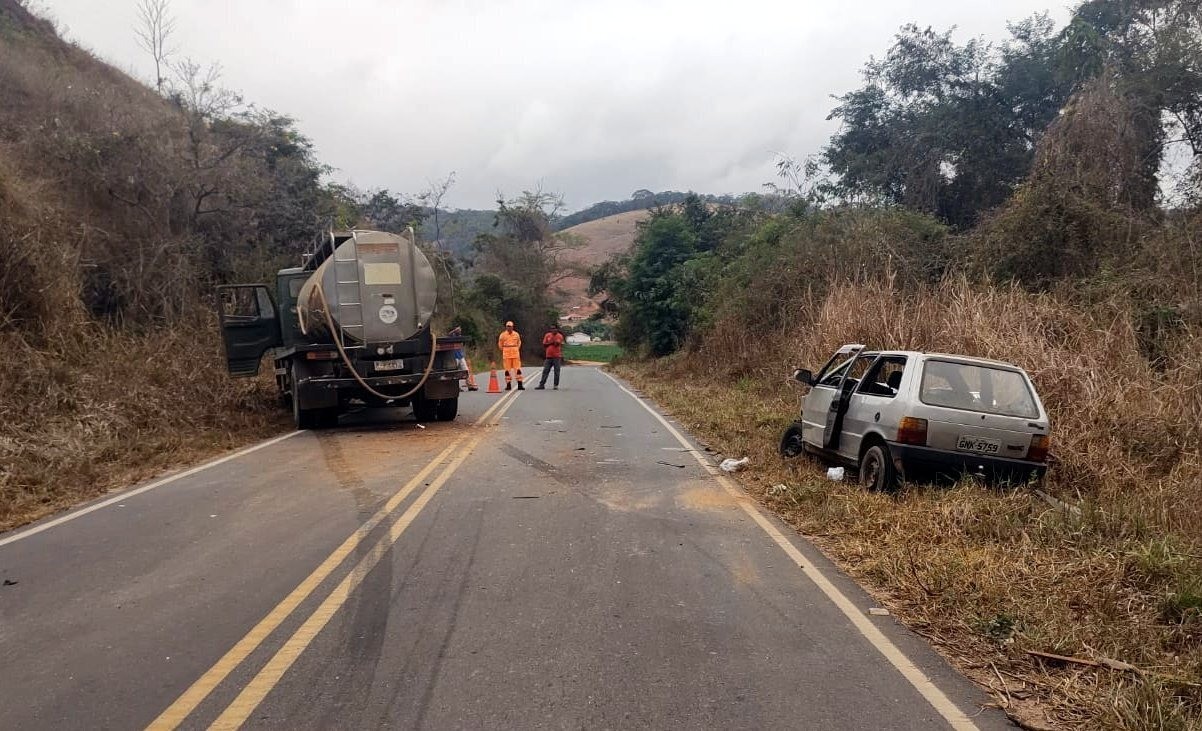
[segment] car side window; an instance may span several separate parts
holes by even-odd
[[[891,398],[897,395],[905,368],[906,360],[905,356],[888,356],[880,359],[861,382],[859,389],[859,393]]]
[[[817,385],[822,386],[837,387],[843,376],[843,374],[851,363],[851,359],[848,359],[828,372]]]
[[[855,389],[859,383],[863,381],[865,376],[873,362],[878,358],[876,354],[858,356],[852,365],[847,377],[848,381],[847,387],[850,389]]]

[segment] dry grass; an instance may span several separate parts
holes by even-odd
[[[0,333],[6,366],[0,373],[0,530],[8,529],[129,483],[287,429],[284,411],[275,404],[274,384],[267,380],[233,381],[225,372],[214,323],[195,322],[181,328],[136,336],[99,328],[74,330],[67,340],[53,340],[35,347],[13,333]]]
[[[13,0],[0,0],[0,143],[0,445],[0,531],[135,481],[284,429],[283,412],[274,405],[274,386],[268,382],[236,382],[225,374],[217,330],[203,296],[218,271],[266,268],[267,255],[245,267],[241,260],[259,253],[264,232],[235,216],[223,216],[220,224],[196,222],[181,196],[213,181],[199,176],[191,154],[203,154],[203,144],[188,152],[188,117],[155,92],[83,50],[59,39],[50,25],[31,16]],[[239,168],[233,179],[258,186],[266,172]],[[202,247],[202,243],[248,242],[247,246]],[[227,260],[208,260],[218,250]]]
[[[1184,332],[1173,344],[1174,357],[1159,371],[1142,356],[1126,302],[1116,297],[1084,312],[1055,296],[948,283],[934,291],[902,294],[887,279],[866,286],[836,285],[825,298],[797,298],[786,321],[796,324],[773,341],[730,322],[713,328],[694,352],[651,368],[627,366],[621,370],[726,455],[752,457],[753,468],[742,477],[747,489],[805,533],[892,607],[908,625],[930,639],[1017,716],[1066,728],[1202,729],[1202,511],[1202,339]],[[911,486],[895,498],[866,493],[853,485],[832,483],[812,463],[784,463],[775,452],[780,432],[796,416],[799,393],[782,378],[793,364],[816,367],[842,342],[964,353],[1013,361],[1030,371],[1051,414],[1058,461],[1046,488],[1081,507],[1079,515],[1056,510],[1024,490],[1010,492],[969,484],[950,488]],[[1130,662],[1140,673],[1038,661],[1027,650]]]

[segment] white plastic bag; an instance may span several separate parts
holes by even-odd
[[[827,469],[827,478],[834,481],[843,481],[845,474],[845,468],[841,467],[832,467]]]
[[[737,459],[729,458],[724,460],[720,465],[720,469],[729,473],[737,472],[749,463],[750,459],[746,457],[741,459]]]

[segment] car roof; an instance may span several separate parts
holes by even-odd
[[[936,352],[906,351],[899,350],[895,351],[885,350],[865,350],[860,355],[881,356],[903,356],[909,358],[915,358],[945,360],[969,364],[995,366],[1013,370],[1022,370],[1017,366],[1008,362],[971,356]]]

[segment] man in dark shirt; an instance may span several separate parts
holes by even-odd
[[[540,382],[535,390],[544,390],[549,373],[554,367],[554,390],[558,390],[562,360],[562,349],[565,338],[558,325],[554,324],[543,336],[542,343],[545,349],[545,359]]]

